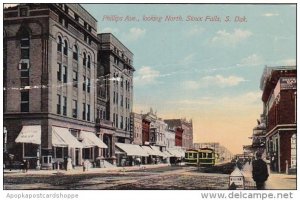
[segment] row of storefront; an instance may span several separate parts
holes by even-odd
[[[72,167],[81,166],[88,161],[92,167],[105,167],[104,163],[105,159],[102,155],[101,151],[109,147],[95,133],[81,130],[76,136],[67,128],[55,126],[51,126],[51,135],[49,132],[48,136],[51,140],[52,146],[52,150],[42,154],[43,150],[41,147],[42,135],[42,129],[40,125],[27,125],[22,127],[22,128],[15,140],[16,145],[22,145],[22,153],[21,158],[28,160],[30,164],[30,168],[41,169],[49,169],[66,168],[68,162]],[[115,156],[111,163],[112,165],[119,166],[131,166],[143,164],[174,163],[178,160],[182,160],[184,156],[184,151],[180,148],[165,149],[164,151],[161,151],[159,146],[151,146],[120,143],[115,143]]]

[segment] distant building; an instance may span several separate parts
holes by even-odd
[[[133,144],[143,145],[141,144],[143,144],[142,137],[142,118],[141,114],[133,113],[131,113],[131,119],[133,122]]]
[[[271,160],[271,168],[273,171],[284,172],[288,169],[286,169],[287,164],[289,169],[296,169],[296,136],[297,132],[296,121],[296,117],[297,113],[296,109],[297,85],[297,73],[296,66],[282,66],[280,67],[266,67],[262,75],[260,88],[263,92],[262,96],[263,106],[263,112],[266,119],[266,145],[267,155]]]
[[[193,147],[193,127],[192,120],[188,121],[185,119],[168,119],[164,120],[168,125],[168,129],[170,129],[175,130],[176,134],[175,138],[176,137],[178,139],[180,138],[180,134],[181,130],[183,131],[182,134],[182,142],[181,146],[186,149],[194,148]],[[179,145],[180,139],[177,144],[175,145]],[[176,144],[176,141],[175,142]]]

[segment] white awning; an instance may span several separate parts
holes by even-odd
[[[148,146],[141,146],[149,155],[156,156],[159,154],[153,150],[153,149]]]
[[[66,146],[74,148],[83,148],[83,144],[78,141],[77,138],[76,138],[71,134],[67,128],[56,127],[52,126],[52,144],[53,146],[62,147],[66,147]]]
[[[26,143],[41,144],[41,126],[39,125],[31,125],[27,126],[23,126],[23,127],[17,138],[15,140],[16,143]]]
[[[182,157],[186,156],[184,155],[184,151],[183,151],[179,149],[167,149],[167,151],[175,157],[180,157],[178,158]]]
[[[157,155],[162,157],[166,157],[166,155],[162,153],[159,149],[159,147],[155,146],[150,146],[153,150],[154,151],[155,151]]]
[[[148,157],[148,153],[142,148],[138,145],[129,144],[121,143],[115,143],[116,146],[125,152],[129,156],[139,156]]]
[[[165,157],[172,157],[174,156],[167,151],[163,151],[165,152],[161,152],[167,156]]]
[[[95,133],[85,131],[81,131],[81,133],[80,137],[84,138],[83,139],[82,143],[85,148],[96,146],[98,146],[100,148],[107,148],[107,145],[98,137],[94,134]]]

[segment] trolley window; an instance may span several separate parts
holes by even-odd
[[[203,153],[202,159],[203,158],[207,158],[207,153]]]
[[[208,153],[207,156],[208,158],[212,158],[212,153]]]
[[[199,158],[202,158],[203,154],[202,156],[202,152],[199,152]]]
[[[185,157],[188,158],[188,153],[185,153]]]
[[[196,158],[197,158],[197,153],[194,153],[193,157]]]

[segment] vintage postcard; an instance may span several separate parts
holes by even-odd
[[[96,191],[101,190],[198,190],[202,192],[207,190],[224,191],[223,196],[206,198],[244,198],[238,193],[228,193],[233,190],[264,190],[296,190],[297,175],[296,150],[297,121],[296,10],[296,3],[250,4],[166,3],[160,4],[34,3],[3,4],[3,189],[8,194],[7,199],[28,197],[16,195],[13,190],[88,190]],[[266,193],[278,198],[293,198],[290,191],[278,193]],[[37,196],[31,198],[76,198],[58,192],[49,197]]]

